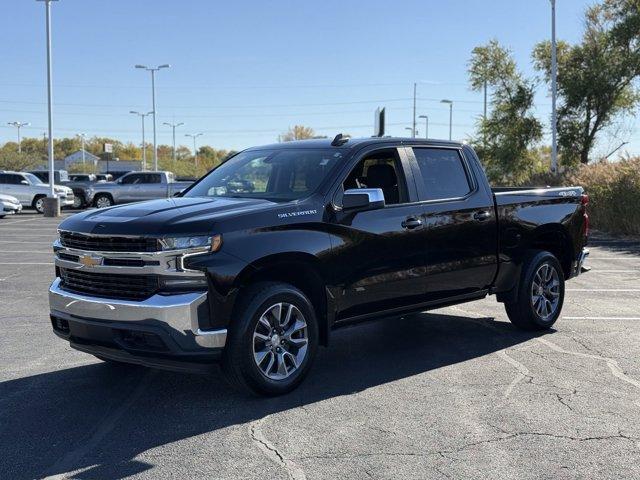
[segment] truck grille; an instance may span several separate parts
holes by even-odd
[[[96,236],[70,232],[60,231],[60,241],[63,246],[81,250],[112,252],[154,252],[159,251],[159,242],[156,238],[136,237]]]
[[[129,300],[143,300],[151,296],[158,290],[159,284],[157,275],[131,275],[96,273],[79,270],[60,268],[60,276],[62,280],[61,287],[66,290],[77,293],[83,293],[93,296]]]

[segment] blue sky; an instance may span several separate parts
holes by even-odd
[[[466,65],[473,47],[494,38],[511,48],[523,72],[533,75],[530,53],[534,44],[550,35],[550,8],[548,0],[450,0],[286,1],[270,2],[256,1],[214,2],[207,0],[61,0],[53,4],[55,137],[68,136],[81,132],[140,142],[139,120],[129,110],[151,110],[149,73],[133,69],[134,64],[172,64],[157,75],[158,142],[170,144],[170,130],[160,125],[165,121],[185,122],[177,134],[179,142],[189,146],[185,132],[205,132],[200,141],[216,147],[236,149],[276,141],[278,134],[295,124],[305,124],[328,136],[342,131],[357,136],[372,135],[373,111],[378,105],[387,107],[388,134],[405,136],[411,123],[412,83],[418,81],[418,114],[430,115],[430,138],[448,137],[448,108],[437,101],[443,98],[454,99],[454,138],[462,140],[473,133],[474,119],[482,112],[482,96],[468,90]],[[41,136],[46,129],[44,5],[34,0],[2,0],[0,15],[0,142],[15,139],[15,130],[5,124],[15,120],[32,122],[23,135]],[[558,0],[558,36],[569,41],[579,40],[586,0]],[[536,101],[536,113],[547,126],[551,103],[544,86],[540,86]],[[611,137],[599,146],[603,151],[620,141]],[[630,151],[640,150],[639,137],[629,147]],[[633,138],[633,132],[621,132],[620,140]],[[419,134],[424,135],[424,124],[419,122]]]

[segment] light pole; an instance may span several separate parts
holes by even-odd
[[[429,117],[426,115],[420,115],[419,118],[424,118],[425,120],[425,139],[427,139],[429,138],[428,134],[429,122]]]
[[[196,167],[198,166],[198,162],[196,144],[196,138],[204,134],[202,133],[198,133],[196,134],[185,134],[186,137],[191,137],[193,138],[194,156],[195,165]]]
[[[412,137],[415,138],[416,136],[416,105],[417,83],[414,82],[413,89],[413,116],[412,129],[413,127],[412,133]]]
[[[8,122],[8,124],[17,128],[17,134],[18,152],[20,155],[21,151],[21,136],[20,129],[24,126],[28,126],[31,124],[28,122],[21,122],[15,121],[13,122]]]
[[[161,69],[170,67],[169,63],[155,67],[150,67],[143,65],[135,65],[135,68],[139,69],[143,69],[147,71],[151,72],[152,96],[153,129],[153,149],[154,171],[158,170],[157,148],[156,131],[156,115],[155,92],[155,72]]]
[[[449,106],[449,140],[452,140],[452,117],[453,101],[447,99],[443,99],[442,101],[441,99],[441,103],[450,105]]]
[[[83,166],[85,165],[85,141],[86,135],[85,133],[81,133],[76,135],[81,139],[82,162]]]
[[[550,0],[551,4],[552,22],[552,30],[551,34],[552,38],[551,59],[552,103],[552,147],[551,170],[552,174],[556,174],[558,165],[557,150],[557,108],[556,104],[557,94],[557,55],[556,32],[556,0]]]
[[[44,1],[46,14],[46,40],[47,62],[47,93],[48,115],[48,151],[49,187],[49,192],[48,197],[45,201],[44,215],[50,217],[58,217],[60,214],[59,202],[55,194],[54,183],[54,162],[53,135],[52,131],[53,127],[52,114],[52,64],[51,31],[51,2],[56,0],[36,0],[39,1]]]
[[[146,152],[145,131],[145,117],[152,114],[154,112],[143,113],[135,111],[130,111],[131,114],[137,115],[141,117],[142,129],[142,171],[146,170]]]
[[[172,128],[173,151],[172,154],[173,165],[175,168],[176,158],[176,150],[175,131],[176,127],[178,127],[184,125],[184,123],[182,122],[175,124],[164,122],[163,125],[166,125]]]

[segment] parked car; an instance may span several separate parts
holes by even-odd
[[[18,199],[10,195],[0,194],[0,218],[3,218],[8,215],[12,215],[20,213],[22,209],[22,206],[18,200]]]
[[[97,176],[94,174],[69,174],[69,181],[74,182],[88,182],[86,183],[98,181],[97,180]]]
[[[443,141],[387,138],[337,139],[313,140],[253,148],[240,152],[176,197],[80,213],[61,222],[55,248],[56,278],[49,290],[50,312],[54,332],[79,350],[105,360],[180,370],[206,371],[218,359],[233,383],[252,392],[269,395],[288,393],[307,375],[318,346],[329,344],[332,330],[373,318],[394,316],[477,300],[492,294],[505,304],[507,316],[519,329],[548,330],[561,315],[566,281],[582,272],[589,229],[587,198],[581,187],[492,190],[475,151],[467,145]]]
[[[115,182],[96,183],[84,188],[85,201],[99,208],[103,208],[118,204],[170,197],[190,186],[194,182],[175,182],[173,173],[166,171],[157,172],[131,172],[123,176]]]
[[[44,183],[36,176],[30,173],[22,172],[0,171],[0,193],[7,194],[17,198],[23,207],[33,207],[40,213],[44,212],[44,199],[49,193],[50,185]],[[60,200],[61,207],[73,206],[74,202],[74,194],[71,188],[60,185],[54,185],[54,191]]]
[[[111,180],[114,181],[118,180],[120,178],[128,173],[132,172],[130,171],[132,170],[125,170],[123,171],[111,171],[107,172],[107,175],[111,175]]]
[[[113,175],[107,173],[105,174],[95,174],[96,180],[96,181],[101,182],[106,182],[113,181],[114,179]]]
[[[57,185],[62,185],[70,181],[69,175],[66,170],[54,170],[54,183]],[[44,183],[49,183],[49,170],[33,170],[29,172],[37,177]]]

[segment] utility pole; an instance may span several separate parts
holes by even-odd
[[[452,119],[453,101],[447,99],[443,99],[442,101],[441,99],[441,103],[450,105],[449,106],[449,140],[452,140]]]
[[[143,69],[147,71],[151,72],[152,100],[153,128],[153,149],[154,171],[158,171],[157,145],[156,126],[156,115],[155,92],[155,72],[161,69],[166,68],[170,68],[170,64],[165,64],[155,67],[150,67],[143,65],[135,65],[135,68],[139,69]]]
[[[56,217],[60,216],[60,208],[59,199],[55,196],[54,181],[54,151],[53,140],[52,99],[53,95],[52,88],[52,64],[51,31],[51,2],[56,0],[37,0],[44,1],[46,14],[46,40],[47,62],[47,90],[48,118],[48,159],[49,181],[49,194],[45,201],[44,215],[48,217]]]
[[[172,128],[173,150],[172,155],[172,159],[174,168],[175,168],[176,160],[176,144],[175,135],[176,127],[182,126],[185,124],[181,122],[176,124],[165,122],[164,121],[163,125],[166,125]]]
[[[197,168],[198,164],[198,161],[196,143],[196,138],[204,134],[202,133],[197,133],[195,134],[185,134],[186,137],[192,137],[193,139],[194,159],[195,165]]]
[[[145,130],[145,117],[152,114],[154,112],[143,113],[135,111],[130,111],[131,114],[135,114],[141,117],[142,129],[142,170],[145,171],[146,169],[146,153]]]
[[[428,139],[429,137],[428,131],[429,127],[429,117],[426,115],[420,115],[419,118],[424,118],[425,120],[425,139]]]
[[[13,122],[8,122],[8,124],[17,128],[17,134],[18,152],[20,155],[21,151],[21,135],[20,131],[23,126],[28,126],[31,124],[28,122],[21,122],[15,121]]]
[[[552,76],[552,148],[551,169],[551,173],[555,175],[558,171],[557,132],[557,54],[556,31],[556,0],[551,0],[552,20],[552,30],[551,34],[552,38],[551,61]]]
[[[417,83],[414,82],[413,87],[413,112],[412,133],[412,137],[415,138],[416,136],[416,105]]]

